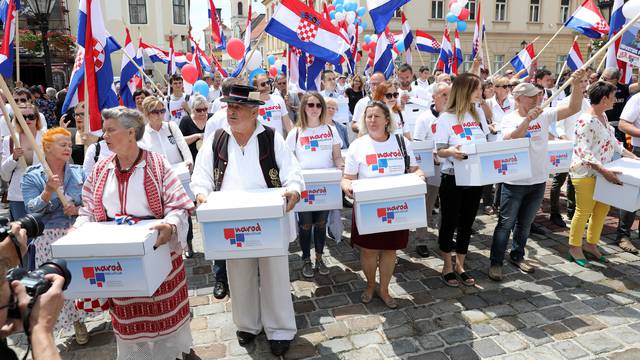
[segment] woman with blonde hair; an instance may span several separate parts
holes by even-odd
[[[344,168],[344,163],[341,154],[342,141],[335,127],[327,124],[326,105],[323,97],[318,92],[309,92],[302,95],[300,108],[298,112],[298,120],[293,130],[289,132],[286,140],[287,144],[298,160],[302,169],[313,169]],[[314,276],[314,267],[310,258],[310,250],[312,239],[315,246],[316,259],[315,268],[321,276],[329,274],[329,270],[326,266],[322,257],[326,239],[326,227],[329,211],[309,211],[307,212],[298,212],[298,221],[303,263],[302,271],[303,277],[310,278]]]
[[[441,210],[441,221],[438,240],[444,263],[442,273],[442,277],[446,285],[456,287],[460,284],[457,278],[456,273],[464,285],[472,287],[475,283],[475,279],[464,270],[464,261],[468,250],[472,228],[480,201],[482,192],[482,186],[457,186],[455,181],[454,160],[463,161],[468,157],[460,149],[463,144],[486,143],[489,129],[483,112],[478,110],[477,104],[482,100],[482,82],[478,76],[468,73],[464,73],[456,78],[453,83],[445,112],[441,113],[437,122],[435,140],[438,156],[443,159],[441,167],[441,183],[439,191]],[[454,249],[456,254],[456,269],[453,268],[452,256]],[[453,241],[453,234],[457,232],[456,242]]]
[[[353,115],[355,107],[359,100],[365,97],[366,93],[364,87],[365,82],[363,80],[362,76],[355,74],[351,79],[350,86],[345,91],[345,96],[347,96],[349,104],[349,110]]]
[[[376,88],[372,95],[372,100],[383,102],[391,111],[391,115],[395,125],[395,134],[402,135],[412,141],[412,136],[410,132],[405,130],[405,125],[404,118],[402,113],[403,109],[398,101],[400,94],[397,87],[393,82],[385,81],[376,87]]]
[[[71,133],[64,128],[56,127],[46,131],[42,137],[42,144],[46,161],[54,175],[49,177],[41,163],[28,168],[21,182],[22,193],[28,212],[43,215],[44,231],[42,235],[34,240],[35,248],[35,266],[38,267],[47,262],[52,260],[51,244],[66,234],[78,215],[78,210],[82,203],[82,186],[85,180],[82,166],[69,163],[72,151]],[[65,300],[65,304],[55,327],[68,331],[73,327],[75,331],[76,342],[81,345],[86,344],[89,340],[87,329],[83,322],[86,313],[78,311],[74,306],[73,300]],[[61,189],[69,203],[64,207],[58,196],[57,189]]]
[[[408,173],[414,173],[424,179],[424,174],[417,164],[410,141],[402,136],[395,134],[395,125],[390,110],[383,102],[373,101],[365,108],[364,115],[360,120],[359,126],[361,136],[354,141],[349,148],[346,158],[346,164],[341,185],[344,193],[349,197],[353,197],[352,181],[358,179],[397,175]],[[396,301],[389,293],[389,284],[395,268],[397,250],[405,248],[408,242],[408,230],[360,235],[355,220],[358,215],[354,208],[351,235],[352,243],[359,246],[361,256],[360,260],[367,282],[367,287],[360,297],[363,303],[369,303],[376,293],[388,307],[394,309],[398,306]],[[385,157],[387,165],[384,172],[379,171],[377,163],[372,165],[368,160],[370,154],[389,154]],[[376,283],[376,270],[380,271],[380,287]]]

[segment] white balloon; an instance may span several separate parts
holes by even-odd
[[[370,37],[373,42],[377,42],[378,38],[377,34],[371,34],[371,36]]]
[[[640,0],[631,0],[624,4],[624,5],[622,10],[625,17],[630,20],[632,19],[639,14],[640,14]]]
[[[358,25],[358,32],[359,34],[363,34],[364,30],[364,28],[360,25]]]
[[[457,16],[459,15],[462,10],[463,6],[459,3],[455,3],[451,5],[450,10],[453,13]]]
[[[353,24],[356,18],[356,13],[352,11],[350,11],[346,13],[346,20],[348,24]]]
[[[247,62],[246,67],[249,72],[250,72],[258,68],[262,67],[263,63],[263,60],[262,55],[260,51],[256,50],[251,57]]]
[[[282,60],[278,59],[279,60],[276,60],[273,66],[280,70],[281,69],[283,64],[282,65]]]
[[[356,29],[354,24],[350,24],[349,26],[348,24],[348,32],[350,35],[354,35],[355,33],[355,29]]]
[[[344,20],[345,18],[345,13],[343,12],[339,12],[341,13],[336,13],[335,16],[335,20],[340,21]]]

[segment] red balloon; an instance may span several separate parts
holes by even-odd
[[[188,53],[187,52],[186,57],[188,61],[188,62],[192,62],[193,58],[193,53]]]
[[[187,64],[182,67],[181,71],[183,79],[187,82],[191,84],[194,84],[197,80],[198,76],[196,67],[191,64]]]
[[[368,55],[368,56],[370,59],[374,59],[375,57],[375,53],[374,51],[370,51]]]
[[[229,56],[236,60],[241,60],[243,57],[245,52],[245,48],[244,44],[240,39],[234,38],[230,39],[227,43],[227,52]]]
[[[470,13],[469,9],[465,8],[463,8],[458,16],[458,19],[462,21],[463,21],[467,20],[470,14]]]
[[[364,51],[369,51],[369,44],[367,43],[363,43],[362,46],[361,46]]]
[[[335,5],[331,4],[333,5],[329,5],[327,9],[328,9],[329,12],[335,10]]]
[[[275,77],[277,76],[278,72],[277,68],[274,67],[270,67],[269,71],[269,75],[270,73],[271,77]]]

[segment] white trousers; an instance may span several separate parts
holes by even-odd
[[[245,259],[235,259],[227,260],[227,270],[232,307],[233,320],[238,330],[254,334],[259,334],[263,328],[268,340],[293,340],[297,330],[290,288],[288,255],[272,257]]]

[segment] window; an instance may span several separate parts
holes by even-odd
[[[431,54],[431,69],[434,69],[434,73],[436,69],[436,65],[439,57],[439,54]]]
[[[172,0],[173,8],[173,23],[176,24],[182,25],[186,25],[186,13],[185,0]]]
[[[498,69],[502,68],[503,65],[504,67],[504,55],[495,55],[494,58],[494,65],[493,63],[494,69]]]
[[[540,1],[542,0],[530,0],[529,13],[529,22],[540,22]]]
[[[567,55],[558,55],[556,61],[556,69],[555,73],[557,74],[561,74],[562,69],[567,59]]]
[[[444,17],[444,1],[442,0],[432,0],[431,3],[432,7],[431,12],[431,18],[434,19],[443,19]]]
[[[463,71],[467,72],[468,71],[470,70],[473,64],[473,61],[472,54],[465,54],[464,57],[463,67]]]
[[[402,10],[403,9],[399,8],[395,10],[393,17],[396,18],[401,18],[402,14]]]
[[[147,24],[146,4],[146,0],[129,0],[129,6],[130,24]]]
[[[466,6],[466,7],[469,11],[470,12],[468,20],[474,20],[476,19],[476,15],[477,1],[475,0],[469,0]]]
[[[506,21],[507,19],[507,0],[496,0],[496,7],[495,20],[498,21]]]
[[[561,0],[560,9],[560,20],[563,24],[564,23],[568,20],[569,14],[570,0]]]
[[[238,8],[238,16],[243,16],[243,4],[240,0],[238,3],[237,10]]]

